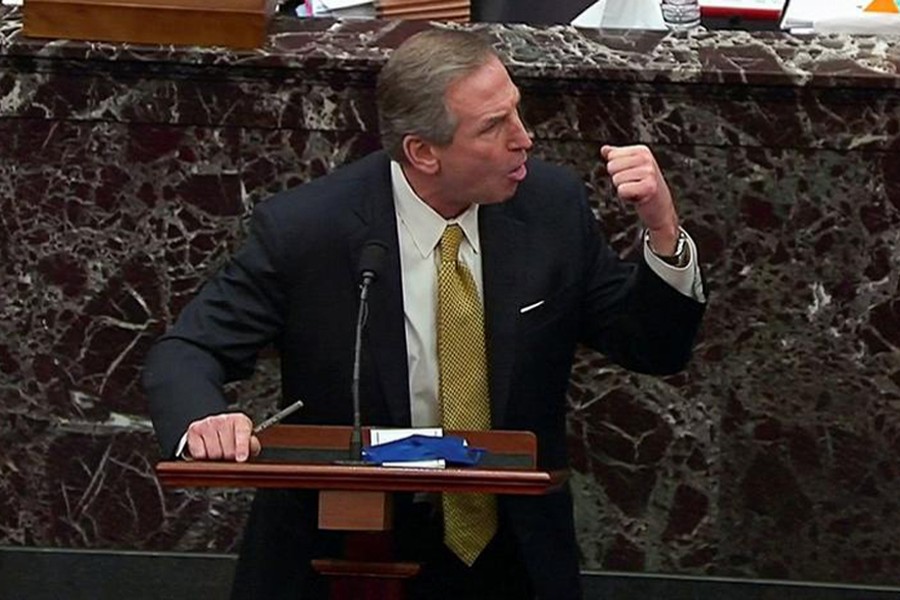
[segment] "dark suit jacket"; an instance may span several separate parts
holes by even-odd
[[[307,403],[294,422],[343,425],[352,422],[350,381],[358,287],[357,265],[362,245],[375,238],[388,245],[386,263],[371,292],[361,376],[362,419],[366,425],[410,426],[410,408],[398,242],[388,157],[381,151],[315,181],[277,195],[256,207],[248,241],[188,306],[148,356],[144,376],[152,416],[164,453],[170,455],[191,421],[226,410],[221,384],[251,374],[259,349],[273,342],[280,353],[284,402],[302,398]],[[682,369],[688,359],[704,306],[674,291],[645,265],[621,262],[603,240],[587,202],[583,184],[568,171],[531,159],[528,176],[512,199],[502,204],[481,206],[479,217],[493,425],[498,429],[532,430],[537,434],[539,466],[549,469],[566,467],[565,394],[577,342],[593,347],[629,369],[649,373],[670,373]],[[578,568],[569,494],[565,491],[543,497],[501,497],[501,517],[515,533],[538,594],[561,598],[560,589],[577,590]],[[262,568],[289,558],[294,570],[314,551],[314,522],[298,514],[310,511],[312,499],[302,494],[259,492],[247,532]],[[542,300],[542,306],[521,315],[520,308]]]

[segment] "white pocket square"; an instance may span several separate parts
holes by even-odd
[[[539,307],[545,303],[544,299],[534,303],[520,308],[520,314],[524,314],[533,310]]]

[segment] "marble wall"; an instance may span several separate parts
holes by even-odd
[[[610,238],[621,253],[630,252],[637,232],[633,216],[614,200],[597,152],[602,142],[651,144],[675,192],[686,227],[697,240],[712,296],[695,359],[688,371],[664,380],[625,373],[591,352],[580,352],[569,393],[573,485],[584,568],[894,584],[900,557],[896,516],[900,494],[900,326],[897,306],[900,204],[900,41],[869,37],[800,38],[778,34],[724,32],[674,36],[489,26],[523,92],[523,113],[536,135],[535,153],[583,173]],[[157,451],[137,381],[143,357],[152,341],[242,237],[245,218],[254,204],[275,191],[308,180],[377,147],[372,85],[387,52],[422,24],[281,21],[266,50],[235,54],[214,50],[180,50],[26,40],[15,9],[0,9],[0,539],[0,545],[228,552],[235,550],[247,505],[247,493],[161,490],[152,473]],[[278,395],[276,364],[268,356],[252,381],[235,387],[232,397],[260,416]]]

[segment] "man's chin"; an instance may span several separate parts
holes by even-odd
[[[505,179],[501,185],[491,193],[485,193],[474,203],[482,205],[498,204],[510,200],[516,193],[520,184],[510,179]]]
[[[503,194],[498,194],[490,197],[479,202],[479,204],[486,205],[503,203],[511,199],[515,194],[517,190],[518,185],[516,184],[511,191],[509,191]]]

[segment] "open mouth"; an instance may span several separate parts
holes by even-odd
[[[527,168],[525,162],[515,169],[509,172],[509,178],[517,182],[520,182],[524,180],[527,174]]]

